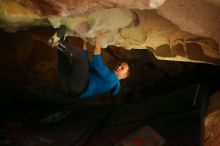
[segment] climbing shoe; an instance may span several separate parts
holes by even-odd
[[[60,41],[65,39],[65,36],[67,29],[65,25],[61,25],[57,30],[55,34],[48,40],[48,45],[53,47],[53,48],[58,46],[60,42]]]

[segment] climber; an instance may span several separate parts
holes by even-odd
[[[81,99],[89,97],[98,96],[103,94],[109,92],[114,96],[119,92],[120,88],[120,81],[118,80],[125,79],[129,74],[129,66],[127,62],[122,62],[114,68],[114,71],[111,71],[108,67],[103,64],[101,54],[102,49],[101,46],[103,39],[103,33],[100,32],[96,33],[96,43],[95,47],[92,61],[89,60],[89,53],[87,49],[87,46],[85,42],[83,44],[83,49],[72,44],[68,43],[68,38],[64,38],[64,31],[60,29],[62,31],[58,31],[52,38],[50,42],[51,46],[58,49],[58,61],[60,80],[63,90],[71,96],[76,97],[80,97]]]

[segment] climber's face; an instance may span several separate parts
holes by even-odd
[[[116,66],[114,70],[115,74],[117,75],[119,79],[124,79],[128,77],[129,71],[129,66],[126,62],[122,62],[122,63]]]

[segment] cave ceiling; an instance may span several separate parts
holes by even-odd
[[[158,59],[176,61],[195,62],[213,64],[220,64],[220,55],[219,51],[220,35],[220,17],[220,2],[216,0],[144,0],[134,1],[136,0],[123,0],[119,1],[113,0],[104,0],[100,1],[94,0],[43,0],[39,1],[25,0],[0,0],[0,27],[4,30],[11,33],[21,30],[39,26],[51,26],[56,29],[63,24],[67,26],[68,30],[67,35],[79,37],[93,45],[94,45],[95,32],[100,31],[104,32],[104,40],[102,45],[103,49],[110,45],[124,48],[129,50],[132,49],[147,49]]]

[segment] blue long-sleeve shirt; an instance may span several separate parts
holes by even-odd
[[[94,55],[92,61],[89,61],[88,56],[89,56],[89,52],[88,51],[84,51],[85,56],[87,57],[89,68],[89,74],[87,86],[83,93],[81,94],[80,98],[85,98],[100,95],[106,92],[111,91],[111,93],[113,96],[117,94],[119,92],[120,88],[120,82],[114,72],[112,71],[106,66],[103,63],[101,55]]]

